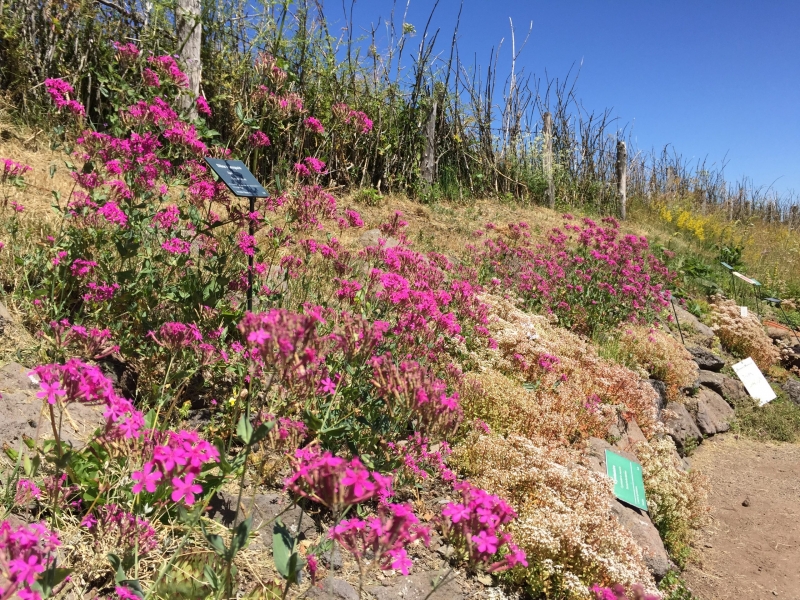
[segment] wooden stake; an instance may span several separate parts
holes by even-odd
[[[430,186],[433,184],[436,172],[436,157],[435,134],[435,127],[437,115],[437,103],[435,99],[430,114],[426,124],[425,133],[425,147],[423,152],[420,171],[422,179]]]
[[[543,163],[544,171],[548,186],[547,195],[549,208],[555,210],[555,197],[553,177],[553,157],[552,138],[553,132],[551,112],[545,112],[543,116],[543,125],[544,147]]]
[[[620,139],[617,143],[617,152],[616,169],[618,193],[620,208],[620,219],[625,221],[626,217],[627,190],[626,192],[627,180],[627,151],[625,142]]]

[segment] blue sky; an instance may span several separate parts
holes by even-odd
[[[491,48],[505,38],[499,59],[508,66],[511,54],[509,17],[513,18],[519,44],[533,20],[533,31],[517,66],[543,77],[546,72],[561,79],[573,65],[582,65],[576,90],[586,109],[599,112],[610,106],[621,123],[628,125],[640,150],[648,150],[670,144],[681,154],[692,159],[708,157],[709,164],[727,160],[726,175],[730,180],[746,176],[759,186],[773,185],[780,193],[800,189],[800,1],[686,0],[465,0],[458,44],[463,60],[476,54],[479,64],[487,65]],[[357,0],[354,14],[356,26],[365,30],[380,17],[389,17],[392,0]],[[440,28],[442,50],[450,41],[460,0],[440,0],[432,25]],[[411,0],[408,20],[421,34],[434,0]],[[343,22],[341,5],[326,2],[326,13],[330,20]],[[397,0],[397,22],[401,21],[406,0]]]

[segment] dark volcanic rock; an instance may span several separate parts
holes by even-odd
[[[708,371],[717,372],[721,371],[725,365],[725,361],[705,348],[697,347],[691,347],[686,349],[691,353],[694,360],[700,369]]]
[[[293,535],[307,539],[313,539],[317,532],[315,522],[299,506],[292,506],[288,495],[273,493],[257,494],[254,498],[246,493],[242,498],[241,506],[238,518],[236,516],[237,495],[220,492],[211,498],[208,516],[228,527],[232,527],[243,521],[249,516],[253,517],[253,531],[257,533],[252,542],[266,549],[272,547],[273,539],[273,528],[276,518],[280,519]]]
[[[663,420],[670,436],[674,441],[680,453],[685,456],[687,447],[694,443],[699,443],[703,440],[702,435],[696,424],[694,419],[683,404],[671,402],[666,406],[665,410],[672,414]]]
[[[796,404],[800,405],[800,381],[793,379],[789,379],[783,384],[782,388],[786,394],[789,399]]]
[[[705,435],[712,435],[725,432],[730,429],[730,421],[733,419],[735,412],[720,395],[709,389],[702,388],[697,396],[697,405],[696,422],[700,431]]]
[[[413,572],[408,576],[398,576],[394,578],[385,580],[379,585],[366,587],[366,591],[374,596],[378,600],[423,600],[427,598],[433,588],[433,581],[441,575],[437,572]],[[451,579],[431,595],[432,600],[462,600],[466,597],[457,581]]]
[[[652,386],[658,395],[658,405],[657,407],[660,412],[665,407],[668,402],[667,395],[667,389],[665,383],[661,381],[652,379],[647,379],[648,383]]]

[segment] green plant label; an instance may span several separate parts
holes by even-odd
[[[619,500],[646,511],[648,510],[646,499],[641,465],[609,450],[605,451],[607,473],[614,481],[614,493]]]
[[[206,157],[205,161],[235,195],[241,197],[267,198],[268,194],[255,177],[243,162],[238,160],[218,159]]]

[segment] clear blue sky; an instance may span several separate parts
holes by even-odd
[[[726,176],[733,180],[748,175],[756,185],[772,185],[779,191],[800,190],[800,0],[593,0],[465,0],[458,43],[463,61],[477,53],[478,62],[486,67],[491,48],[505,38],[499,59],[508,65],[511,54],[509,16],[514,20],[518,44],[533,20],[533,31],[517,67],[544,77],[545,71],[562,79],[572,65],[582,65],[576,92],[589,111],[612,107],[621,124],[628,125],[640,150],[658,149],[669,142],[686,158],[707,158],[718,165],[727,154]],[[389,17],[392,0],[357,0],[354,14],[356,27],[364,31],[380,17]],[[442,51],[449,44],[460,0],[441,0],[432,23],[439,28]],[[412,0],[407,21],[415,25],[420,36],[434,2],[430,0]],[[328,2],[325,9],[330,20],[343,23],[341,4]],[[396,19],[400,24],[406,0],[397,0]]]

